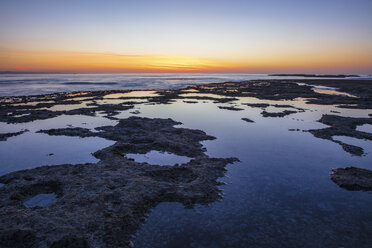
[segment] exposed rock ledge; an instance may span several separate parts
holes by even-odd
[[[100,161],[94,164],[44,166],[33,169],[15,172],[0,177],[0,182],[5,184],[0,189],[0,247],[49,247],[53,248],[60,247],[129,247],[131,237],[145,220],[145,214],[160,202],[167,201],[179,202],[188,207],[198,204],[208,204],[222,197],[216,179],[224,175],[226,165],[238,160],[234,158],[210,158],[205,154],[200,141],[214,138],[201,131],[172,127],[178,123],[170,119],[153,119],[133,117],[120,121],[118,125],[98,128],[99,132],[92,132],[87,129],[54,129],[41,131],[51,135],[98,136],[118,141],[113,145],[93,153]],[[171,166],[161,166],[138,163],[124,156],[128,152],[145,153],[151,150],[157,150],[170,152],[183,156],[192,156],[192,160],[186,164]],[[46,207],[27,208],[23,202],[41,193],[55,193],[58,199],[52,204]]]
[[[20,135],[26,132],[28,132],[28,130],[26,129],[18,132],[8,133],[0,133],[0,141],[5,141],[9,138],[11,137]]]
[[[371,191],[372,189],[372,171],[370,170],[354,167],[348,167],[346,168],[342,168],[332,169],[332,173],[330,177],[332,181],[333,181],[339,186],[348,190],[356,190]]]
[[[330,127],[319,129],[308,130],[308,132],[312,133],[315,137],[329,140],[338,144],[341,145],[344,150],[345,151],[353,155],[360,156],[364,155],[364,150],[360,147],[344,143],[344,142],[334,139],[333,136],[344,136],[356,138],[361,139],[372,140],[372,134],[356,130],[357,125],[372,124],[372,118],[360,118],[346,117],[334,115],[329,115],[327,114],[317,121],[322,123],[330,126]]]

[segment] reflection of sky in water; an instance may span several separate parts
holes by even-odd
[[[28,132],[21,135],[9,138],[6,142],[0,142],[0,155],[1,159],[0,166],[0,175],[13,171],[37,167],[43,165],[55,165],[69,163],[74,164],[90,162],[99,162],[91,153],[111,145],[115,143],[101,138],[91,137],[85,138],[61,136],[50,136],[46,134]]]
[[[358,97],[351,94],[345,92],[341,92],[333,89],[314,89],[314,92],[320,93],[322,94],[337,95],[353,97]]]
[[[357,96],[344,92],[338,91],[337,88],[325,86],[320,85],[316,85],[303,83],[296,83],[299,85],[305,85],[312,86],[313,91],[322,94],[336,95],[352,97],[356,98]]]
[[[150,97],[159,96],[159,94],[154,91],[130,91],[132,92],[122,93],[117,93],[109,94],[104,96],[104,99],[108,98],[108,99],[112,98],[129,97]]]
[[[333,136],[333,139],[336,140],[340,141],[344,143],[360,147],[364,149],[364,153],[369,154],[371,154],[372,152],[372,142],[366,139],[358,139],[353,137],[343,136]],[[370,161],[371,163],[372,161],[372,160]]]
[[[47,194],[39,194],[26,201],[24,204],[27,207],[45,207],[50,205],[56,201],[56,194],[54,193],[51,193]]]
[[[32,131],[37,131],[41,129],[61,128],[72,127],[70,126],[76,127],[89,128],[89,129],[101,126],[112,125],[116,125],[117,121],[101,117],[96,117],[80,115],[62,115],[56,117],[44,120],[38,120],[31,122],[25,123],[9,124],[1,123],[0,128],[0,133],[15,132],[25,129]]]
[[[221,178],[227,184],[221,187],[224,193],[223,201],[212,203],[209,207],[198,206],[193,210],[187,210],[178,203],[162,203],[153,210],[147,222],[140,230],[135,241],[136,247],[163,247],[308,247],[361,247],[360,242],[371,241],[372,198],[366,192],[351,192],[340,188],[329,179],[330,168],[353,166],[372,169],[371,142],[347,137],[333,137],[346,143],[362,146],[367,154],[361,157],[351,155],[342,150],[341,146],[330,141],[316,138],[308,132],[291,132],[287,129],[298,129],[303,130],[323,128],[328,126],[317,122],[323,114],[329,114],[358,117],[367,117],[371,110],[342,109],[332,105],[326,106],[306,104],[304,98],[293,101],[269,101],[242,97],[236,105],[244,111],[233,111],[221,109],[211,101],[200,101],[196,104],[184,103],[182,99],[170,104],[150,105],[142,104],[135,107],[141,111],[137,116],[155,118],[171,118],[184,124],[175,127],[200,129],[218,139],[201,142],[207,149],[207,154],[213,157],[238,157],[242,162],[227,166],[227,177]],[[0,124],[0,132],[18,131],[27,127],[30,132],[9,139],[5,142],[0,142],[0,155],[2,159],[0,174],[16,170],[47,164],[95,162],[96,160],[90,153],[114,143],[98,138],[59,137],[32,133],[40,129],[57,128],[64,127],[68,124],[78,127],[92,128],[105,125],[114,125],[118,122],[101,117],[71,116],[60,116],[52,119],[21,124]],[[265,118],[261,116],[262,109],[244,105],[240,103],[255,103],[286,104],[306,109],[306,112],[295,113],[281,118]],[[158,154],[151,154],[144,155],[132,155],[145,158],[150,163],[157,163]],[[133,115],[128,111],[123,111],[115,117],[126,118]],[[293,108],[281,108],[267,107],[269,112]],[[249,118],[256,123],[247,123],[240,118]]]
[[[45,120],[39,120],[27,123],[11,124],[0,123],[0,133],[16,132],[26,129],[30,131],[21,135],[9,138],[4,142],[0,142],[0,175],[13,171],[35,167],[43,165],[53,165],[69,163],[75,164],[89,162],[97,162],[98,160],[91,155],[91,153],[111,145],[115,142],[95,137],[84,138],[61,136],[50,136],[46,134],[34,133],[41,129],[76,127],[88,128],[91,129],[99,126],[112,125],[116,125],[117,121],[110,120],[102,117],[97,117],[73,115],[63,115]]]
[[[97,100],[95,101],[96,103],[101,105],[106,104],[119,104],[126,103],[130,102],[128,103],[134,102],[138,104],[138,103],[142,103],[147,102],[146,100],[142,99],[105,99],[103,100]]]
[[[54,101],[31,101],[33,102],[20,103],[12,104],[12,106],[36,106],[37,104],[48,103],[54,103]]]
[[[357,126],[356,130],[364,132],[371,133],[372,135],[372,125],[370,124],[366,124],[358,126]]]
[[[145,154],[126,154],[125,156],[129,158],[133,158],[135,161],[140,162],[146,162],[150,164],[157,165],[170,165],[181,164],[189,162],[191,158],[183,156],[178,156],[178,155],[166,152],[161,152],[153,150]]]
[[[26,114],[14,115],[12,116],[14,117],[18,117],[16,118],[20,117],[27,116],[31,114],[32,113],[24,113]]]
[[[42,108],[44,109],[52,111],[63,111],[63,110],[67,111],[82,108],[91,108],[95,106],[88,106],[87,103],[89,102],[82,102],[84,103],[76,104],[70,104],[66,105],[60,104],[55,105],[49,108]]]
[[[353,166],[372,169],[371,154],[362,157],[352,156],[342,150],[341,146],[326,140],[314,138],[310,133],[298,132],[288,132],[289,128],[312,129],[323,128],[327,126],[316,122],[325,113],[331,113],[333,106],[296,106],[308,109],[305,113],[297,113],[281,118],[265,118],[260,115],[261,109],[242,105],[245,111],[232,111],[218,109],[216,104],[210,102],[197,104],[186,104],[178,101],[170,105],[142,106],[140,116],[172,118],[183,123],[182,127],[201,129],[212,135],[217,136],[216,140],[203,142],[208,154],[215,157],[227,157],[234,156],[240,159],[240,163],[228,166],[227,176],[221,180],[229,183],[223,187],[224,197],[222,201],[214,203],[209,207],[197,206],[195,210],[186,210],[178,203],[162,203],[151,213],[147,222],[138,233],[134,244],[139,247],[247,247],[252,243],[260,247],[269,247],[276,243],[275,247],[291,247],[301,244],[326,244],[323,240],[330,240],[330,244],[348,244],[348,238],[341,238],[339,232],[349,232],[349,238],[356,240],[361,237],[365,240],[369,235],[366,229],[370,224],[367,219],[372,217],[370,206],[372,199],[364,192],[349,192],[340,188],[329,179],[330,168]],[[256,123],[248,123],[240,120],[243,116],[252,119]],[[270,102],[274,104],[288,104],[281,102]],[[123,113],[120,117],[126,117],[129,113]],[[345,112],[354,111],[349,109]]]

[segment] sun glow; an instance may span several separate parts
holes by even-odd
[[[81,72],[200,72],[233,70],[239,66],[229,62],[202,58],[198,58],[182,56],[156,55],[135,55],[108,53],[72,52],[49,52],[41,51],[37,52],[23,51],[3,51],[0,60],[0,68],[5,70],[40,71],[58,71]]]
[[[242,59],[237,58],[233,59],[229,58],[214,59],[183,56],[163,55],[150,55],[128,54],[89,52],[51,51],[25,51],[4,49],[0,49],[0,70],[6,71],[67,72],[102,73],[175,72],[264,72],[310,71],[345,71],[352,69],[360,69],[368,71],[372,66],[369,53],[362,54],[360,51],[329,51],[326,53],[295,53],[287,52],[286,56],[276,53],[268,54],[264,55],[260,54],[248,54]],[[352,54],[359,53],[357,57]]]

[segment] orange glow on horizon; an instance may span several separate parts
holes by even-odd
[[[218,71],[230,68],[235,68],[235,65],[220,61],[207,59],[181,56],[155,55],[134,55],[107,53],[70,52],[52,52],[8,51],[1,54],[0,59],[0,70],[14,70],[37,71],[62,71],[85,72],[184,72],[207,71]]]
[[[265,56],[252,55],[243,60],[211,59],[182,56],[160,55],[135,55],[108,53],[82,52],[42,51],[25,51],[0,49],[0,71],[61,72],[104,73],[138,73],[143,72],[154,73],[179,72],[177,73],[198,72],[227,72],[237,73],[242,72],[276,72],[274,71],[286,72],[290,71],[297,72],[317,71],[320,72],[333,72],[337,71],[344,72],[357,70],[361,70],[367,72],[372,72],[372,62],[369,54],[365,54],[357,59],[352,54],[344,53],[339,53],[330,51],[328,54],[304,54],[288,53],[282,56],[279,54],[269,54]]]

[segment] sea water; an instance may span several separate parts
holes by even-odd
[[[176,73],[170,74],[159,73],[155,74],[0,74],[0,96],[10,96],[42,94],[61,92],[101,90],[124,89],[177,89],[196,84],[219,83],[217,82],[236,81],[262,79],[285,79],[282,77],[274,76],[270,76],[266,74],[218,74],[204,73],[184,74]],[[287,79],[305,79],[302,77],[284,77]],[[371,78],[370,76],[363,76],[355,79],[366,79]]]
[[[341,146],[328,140],[316,138],[306,130],[324,128],[328,126],[316,121],[324,114],[332,114],[337,111],[337,115],[359,117],[368,117],[372,110],[343,109],[332,105],[325,105],[306,104],[304,99],[300,98],[292,101],[275,101],[261,100],[250,97],[245,97],[234,103],[243,111],[235,111],[217,108],[228,104],[217,104],[209,100],[195,100],[196,104],[177,100],[170,104],[136,104],[137,116],[153,118],[169,118],[184,123],[175,127],[199,129],[217,138],[202,142],[207,154],[212,157],[237,157],[241,162],[228,165],[226,176],[219,179],[227,184],[219,188],[223,191],[223,199],[206,206],[196,205],[194,209],[186,209],[179,203],[161,203],[150,213],[146,222],[137,233],[133,241],[136,247],[167,248],[178,247],[367,247],[372,241],[372,194],[365,192],[353,192],[340,188],[329,179],[331,168],[354,166],[363,168],[372,169],[372,142],[340,136],[334,139],[361,146],[366,154],[362,156],[353,156],[343,150]],[[0,174],[50,164],[97,162],[91,153],[113,144],[115,142],[94,137],[85,138],[58,136],[36,133],[37,129],[57,128],[71,126],[88,128],[93,131],[96,126],[115,125],[117,121],[107,119],[101,116],[91,117],[77,115],[56,117],[47,120],[18,124],[0,124],[2,132],[13,132],[26,129],[30,131],[0,143]],[[288,104],[297,108],[304,108],[306,112],[299,112],[281,118],[275,117],[261,117],[262,108],[248,107],[242,103]],[[114,117],[122,119],[132,116],[131,110],[125,110]],[[159,159],[159,154],[151,155],[146,154],[146,162],[158,164],[158,161],[151,161],[152,157]],[[241,118],[250,118],[254,123],[245,122]],[[364,126],[359,128],[367,131]],[[138,155],[134,159],[142,157]]]

